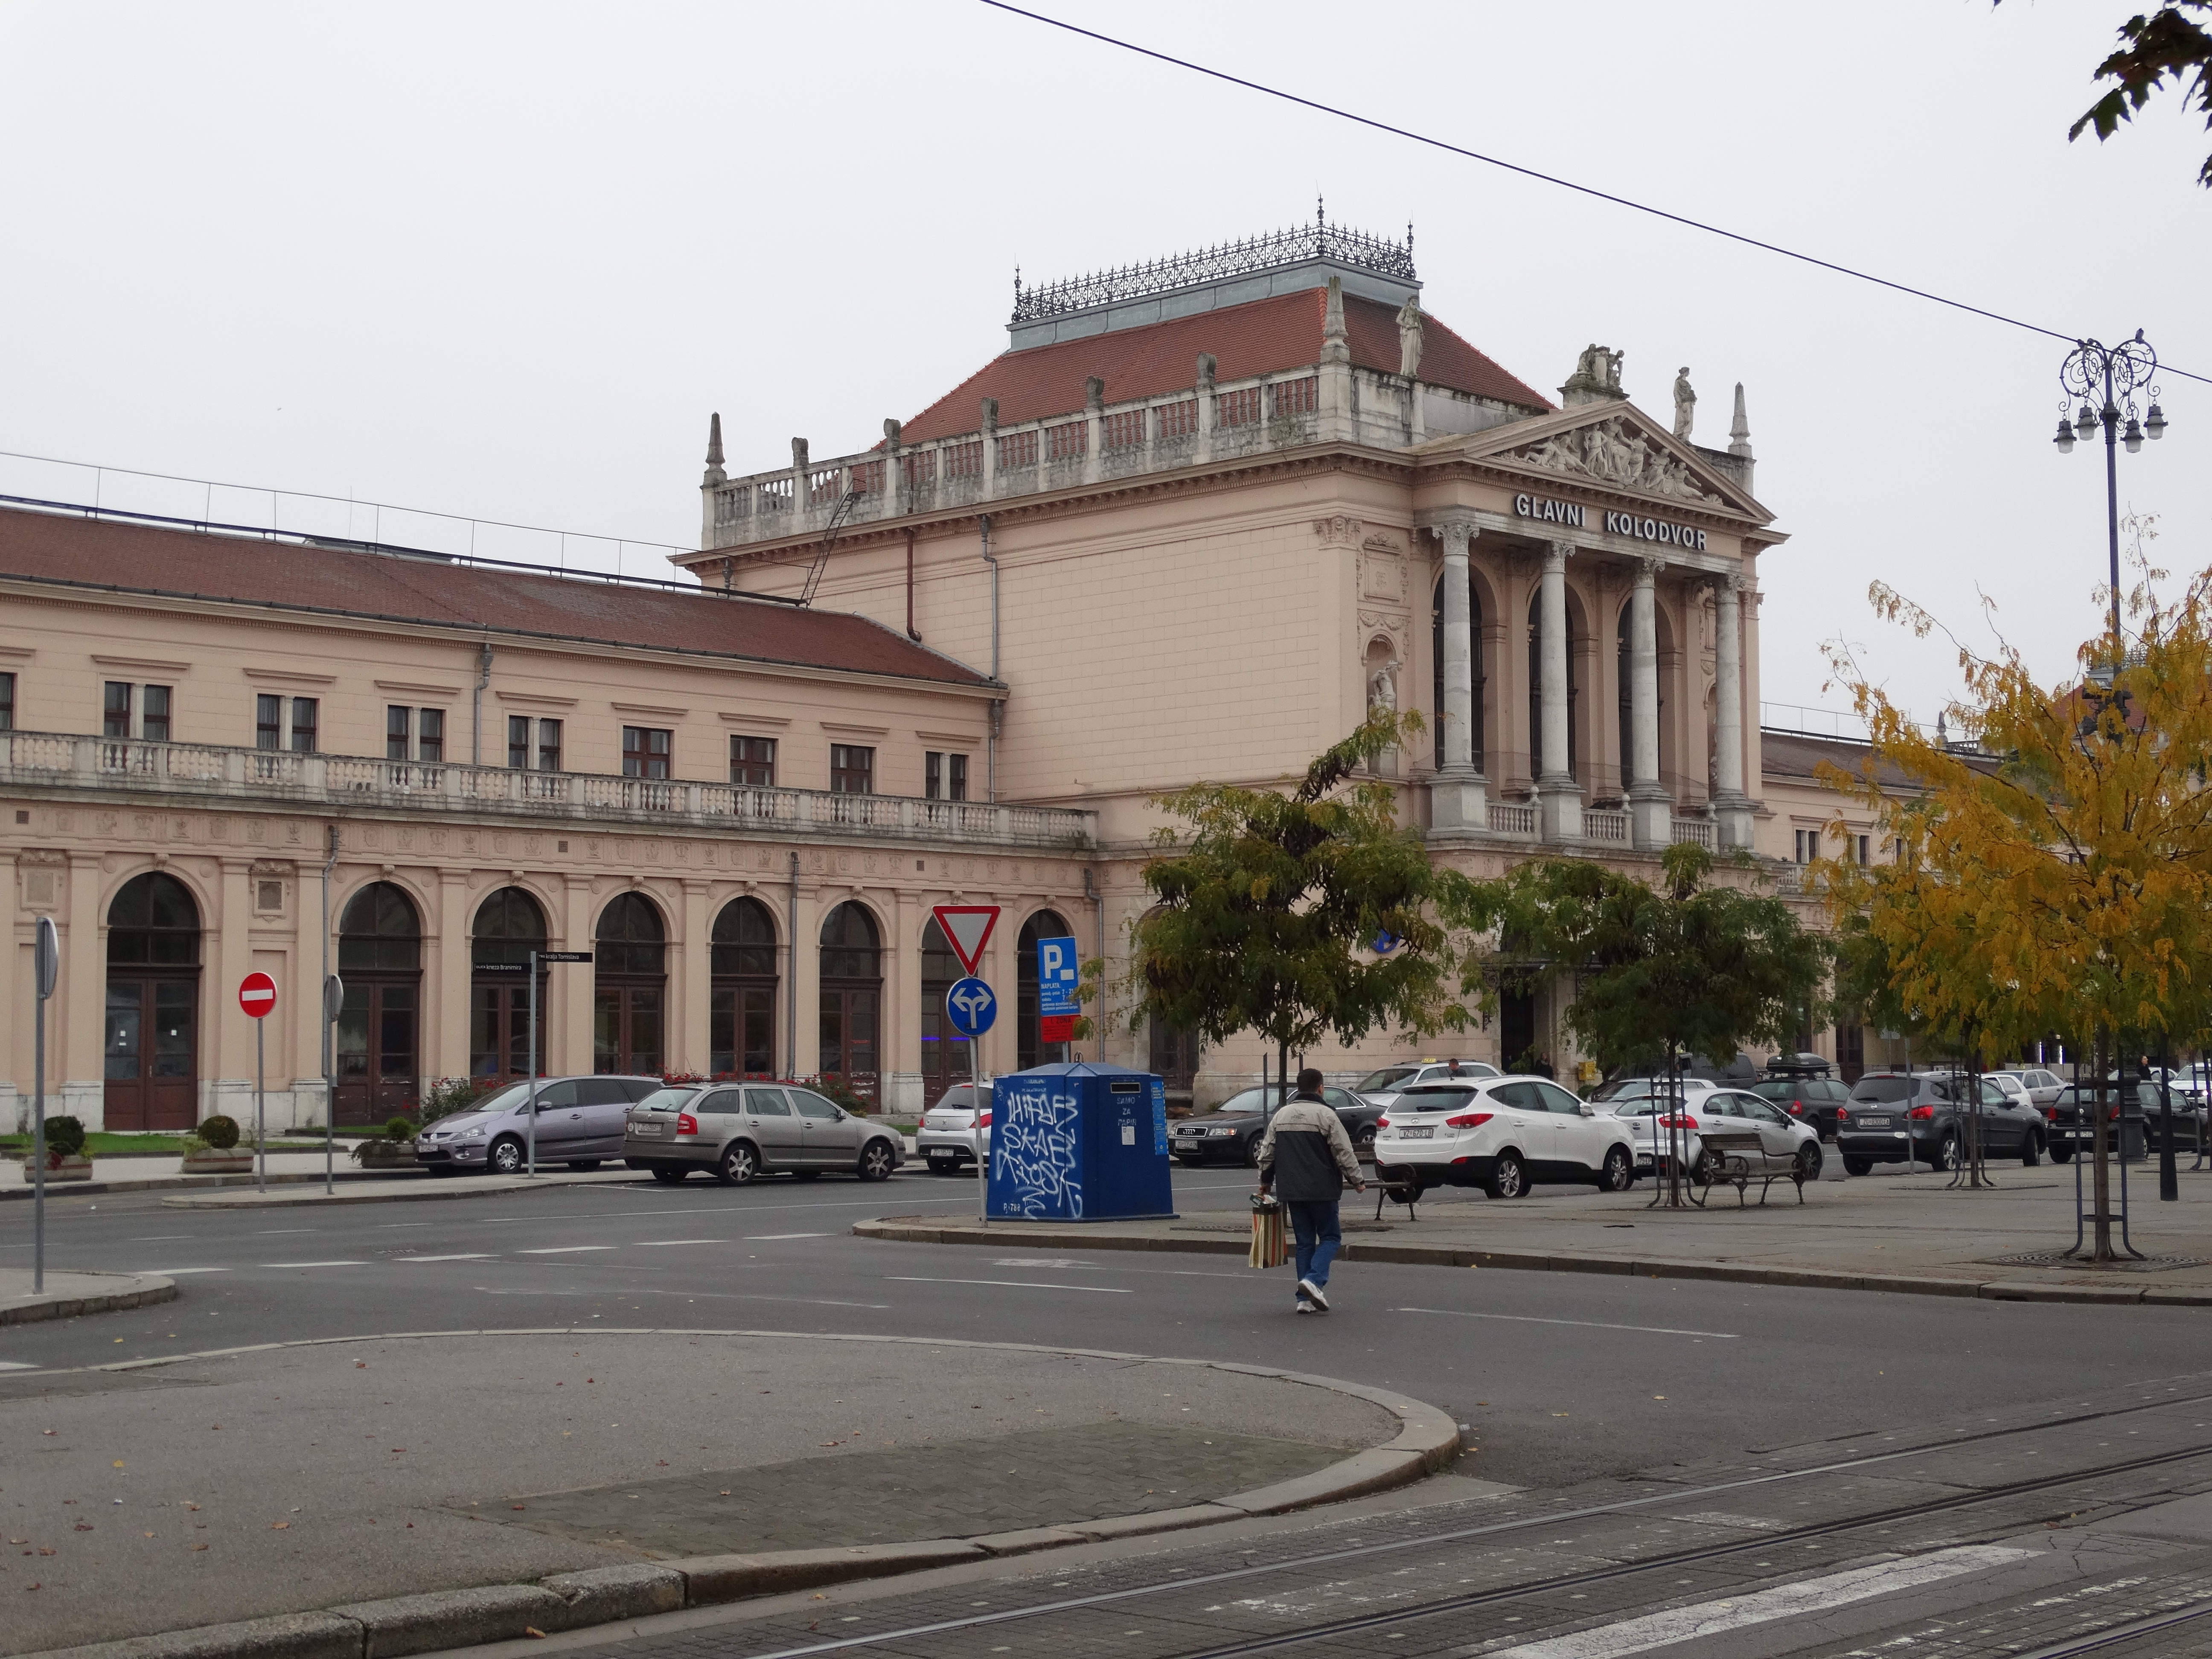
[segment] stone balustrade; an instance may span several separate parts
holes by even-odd
[[[1088,848],[1096,844],[1096,814],[1080,810],[921,799],[914,798],[441,763],[16,731],[0,733],[0,785],[21,788],[188,798],[297,811],[392,810],[704,830],[749,830],[781,836],[978,843],[996,847]]]

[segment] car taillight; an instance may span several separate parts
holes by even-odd
[[[1376,1128],[1381,1129],[1390,1127],[1390,1120],[1386,1115],[1378,1117],[1376,1121]]]
[[[2054,1105],[2049,1105],[2043,1108],[2043,1114],[2048,1121],[2055,1122],[2057,1117],[2057,1108]]]
[[[687,1113],[679,1113],[677,1121],[677,1133],[679,1136],[696,1135],[698,1127],[696,1117]]]
[[[1935,1113],[1932,1106],[1924,1104],[1911,1108],[1907,1114],[1908,1119],[1919,1120],[1931,1120]]]
[[[1662,1117],[1657,1120],[1659,1126],[1673,1128],[1679,1127],[1694,1131],[1700,1127],[1698,1120],[1691,1116],[1682,1115],[1671,1117]]]
[[[987,1109],[979,1112],[976,1115],[976,1124],[978,1127],[990,1127],[992,1118],[990,1110]]]
[[[1849,1121],[1850,1116],[1848,1108],[1839,1106],[1837,1112],[1837,1118],[1839,1122]]]
[[[1802,1108],[1801,1104],[1792,1101],[1788,1106],[1788,1110],[1791,1115],[1802,1115]]]
[[[1449,1127],[1468,1128],[1478,1127],[1490,1121],[1494,1114],[1488,1112],[1472,1112],[1451,1115],[1445,1119],[1445,1124]]]

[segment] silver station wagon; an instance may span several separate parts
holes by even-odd
[[[629,1169],[648,1170],[661,1182],[678,1182],[694,1170],[711,1171],[724,1185],[746,1185],[758,1174],[787,1171],[805,1180],[826,1170],[854,1174],[865,1182],[886,1180],[904,1161],[903,1139],[888,1127],[849,1112],[811,1091],[791,1085],[747,1083],[671,1086],[647,1096],[630,1111],[621,1151]]]

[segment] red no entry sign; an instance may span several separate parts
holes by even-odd
[[[240,1006],[249,1017],[258,1019],[264,1018],[274,1009],[276,999],[276,988],[270,975],[257,971],[247,975],[240,983],[238,994]]]

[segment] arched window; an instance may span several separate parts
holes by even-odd
[[[531,1055],[529,963],[531,953],[547,949],[548,933],[544,913],[536,899],[524,889],[510,886],[495,890],[478,907],[471,927],[471,1072],[478,1080],[526,1076]],[[538,992],[540,1029],[542,1033],[547,981],[541,964]],[[544,1069],[543,1041],[538,1043],[540,1070]]]
[[[1064,1040],[1048,1042],[1041,1041],[1039,940],[1052,939],[1073,939],[1073,930],[1058,913],[1044,909],[1030,917],[1020,931],[1017,957],[1017,1059],[1019,1068],[1067,1061],[1071,1057],[1071,1044]]]
[[[749,896],[726,904],[715,919],[711,936],[710,1069],[716,1075],[740,1073],[750,1076],[774,1077],[776,1073],[774,1036],[778,977],[778,954],[775,924],[765,904]]]
[[[349,901],[341,916],[337,968],[344,986],[343,1006],[333,1032],[336,1092],[334,1121],[349,1124],[381,1123],[392,1115],[414,1110],[420,1095],[419,1020],[422,942],[418,913],[406,892],[393,883],[376,882],[363,888]]]
[[[1473,763],[1479,773],[1486,769],[1485,727],[1486,677],[1482,612],[1479,591],[1469,571],[1468,599],[1473,701],[1471,744]],[[1434,734],[1434,763],[1440,768],[1444,762],[1443,601],[1443,578],[1439,578],[1433,594],[1431,660],[1433,666],[1432,726]]]
[[[951,987],[964,972],[941,927],[933,915],[923,931],[921,952],[921,1061],[925,1104],[934,1104],[951,1086],[972,1081],[969,1043],[951,1028],[945,1000]]]
[[[1531,599],[1528,619],[1528,664],[1529,750],[1531,776],[1540,775],[1543,769],[1541,741],[1541,633],[1540,616],[1541,599],[1540,588]],[[1574,708],[1579,691],[1572,607],[1569,608],[1567,620],[1567,771],[1571,776],[1580,778],[1578,745]]]
[[[642,894],[629,890],[617,895],[600,913],[595,934],[594,1072],[657,1076],[665,1071],[665,927],[659,909]]]
[[[112,900],[107,916],[103,1122],[112,1131],[188,1130],[198,1121],[197,1004],[199,989],[200,923],[196,904],[184,884],[165,872],[150,871],[127,882]]]
[[[821,982],[819,1012],[819,1072],[837,1079],[871,1102],[878,1097],[881,977],[880,934],[874,919],[864,905],[850,900],[836,906],[825,919],[821,933]]]

